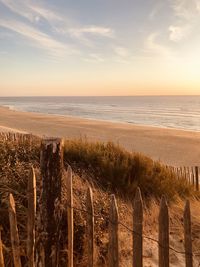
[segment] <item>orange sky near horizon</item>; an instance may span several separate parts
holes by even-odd
[[[135,0],[115,1],[102,0],[100,4],[98,0],[88,1],[70,1],[52,0],[47,2],[43,1],[0,0],[0,96],[28,96],[63,95],[67,96],[110,95],[200,95],[200,39],[198,30],[200,26],[200,0],[187,0],[183,1],[177,0],[165,1],[161,0],[149,1],[142,0],[139,2]]]

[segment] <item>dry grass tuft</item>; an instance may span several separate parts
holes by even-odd
[[[132,154],[117,146],[111,143],[91,143],[81,140],[75,140],[71,141],[65,141],[65,163],[70,163],[73,167],[73,183],[74,203],[75,207],[85,210],[85,199],[88,183],[93,187],[95,214],[99,215],[95,219],[95,242],[96,266],[107,267],[108,231],[108,217],[110,198],[110,193],[114,192],[118,192],[117,197],[119,208],[120,221],[132,228],[132,209],[131,202],[136,186],[140,186],[146,199],[145,207],[145,234],[157,238],[157,224],[158,208],[157,199],[164,193],[171,200],[180,197],[190,196],[194,193],[191,188],[183,181],[177,182],[176,177],[163,166],[159,162],[155,162],[144,156],[136,153]],[[40,139],[34,138],[31,140],[6,141],[0,137],[0,223],[3,227],[2,237],[4,245],[4,251],[6,263],[6,267],[12,266],[11,247],[9,235],[8,204],[8,194],[12,192],[16,201],[17,217],[21,244],[22,258],[25,263],[26,255],[26,248],[27,196],[27,184],[30,168],[33,165],[37,171],[37,183],[39,183],[40,177],[39,167],[40,145]],[[85,232],[85,213],[75,212],[75,266],[87,267]],[[132,262],[132,235],[120,225],[120,259],[122,267],[131,266]],[[148,266],[152,266],[157,260],[156,247],[152,244],[145,241],[145,262],[149,262]],[[172,217],[171,221],[172,231],[175,231],[176,227],[181,228],[182,206],[174,207],[172,203],[171,210]],[[200,228],[197,218],[200,211],[196,200],[192,206],[196,215],[193,219],[195,230],[194,236],[195,242],[195,246],[199,244],[197,236]],[[64,247],[62,253],[63,266],[66,266],[66,247]],[[175,237],[170,237],[174,245],[179,244],[177,234]],[[64,219],[63,224],[63,238],[66,237],[66,222]],[[63,243],[67,244],[64,238]],[[102,187],[107,190],[101,190]],[[38,196],[41,194],[38,190]],[[182,249],[182,242],[180,246]]]
[[[150,158],[138,153],[130,153],[121,147],[110,142],[108,143],[100,143],[102,142],[91,143],[86,140],[67,140],[65,143],[65,160],[71,164],[74,164],[82,169],[88,169],[93,176],[93,179],[104,188],[113,190],[130,199],[134,195],[136,187],[139,186],[142,192],[145,197],[152,197],[159,199],[164,194],[169,200],[173,200],[177,197],[184,197],[194,195],[193,187],[189,186],[185,179],[177,179],[176,175],[159,162],[154,161]]]

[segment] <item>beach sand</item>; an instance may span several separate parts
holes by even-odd
[[[83,119],[75,117],[50,115],[44,114],[25,112],[15,111],[4,107],[0,107],[0,131],[11,131],[26,132],[41,136],[46,136],[63,137],[71,139],[74,138],[86,138],[93,141],[112,141],[121,145],[130,151],[134,151],[142,153],[153,158],[154,159],[173,166],[189,166],[200,165],[200,132],[196,132],[145,126],[138,126],[126,123],[114,123],[102,121]]]

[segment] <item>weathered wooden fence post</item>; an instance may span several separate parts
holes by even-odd
[[[199,175],[198,166],[195,166],[195,171],[196,185],[196,190],[199,191]]]
[[[46,267],[57,267],[59,263],[59,250],[60,252],[59,244],[60,230],[59,228],[61,217],[60,211],[61,209],[60,205],[61,201],[61,190],[63,171],[63,143],[61,139],[57,139],[46,139],[42,140],[41,147],[41,155],[40,162],[42,185],[42,192],[40,206],[40,217],[41,237],[42,247],[39,251],[43,251],[44,262]]]
[[[20,247],[19,235],[18,233],[17,222],[15,206],[15,202],[12,194],[10,194],[9,197],[9,214],[10,228],[11,240],[13,257],[14,267],[21,267]]]
[[[87,239],[87,248],[88,258],[88,262],[87,266],[89,267],[93,267],[94,265],[94,214],[93,199],[93,195],[92,190],[89,186],[87,193],[86,205],[87,207],[87,222],[86,229],[87,233],[86,237]]]
[[[184,231],[185,249],[185,253],[186,267],[193,267],[192,247],[192,243],[191,228],[191,219],[190,204],[189,200],[187,200],[184,211]]]
[[[191,167],[192,177],[192,182],[194,188],[195,186],[195,178],[194,169],[195,168]]]
[[[165,197],[162,197],[161,204],[160,204],[159,223],[159,267],[169,267],[169,220],[168,207],[166,202]]]
[[[118,217],[119,217],[118,213],[118,209],[116,199],[114,195],[112,195],[111,198],[110,214],[109,219],[110,220],[109,227],[109,243],[108,262],[108,266],[111,267],[119,267],[119,255],[118,248],[119,250],[118,241]]]
[[[137,189],[133,205],[133,266],[136,267],[142,267],[143,265],[143,237],[142,239],[143,231],[143,203],[140,189],[138,187]]]
[[[28,205],[27,232],[27,248],[28,266],[30,267],[34,267],[35,265],[34,255],[35,247],[35,228],[36,208],[36,181],[34,169],[32,168],[30,172],[30,174],[28,182]]]
[[[5,267],[4,260],[3,252],[3,248],[1,236],[1,230],[2,230],[0,225],[0,267]]]
[[[67,190],[67,216],[68,234],[68,267],[73,267],[73,245],[74,231],[73,212],[73,196],[72,177],[72,170],[70,166],[68,166],[67,173],[67,180],[66,178],[67,184],[66,182]]]

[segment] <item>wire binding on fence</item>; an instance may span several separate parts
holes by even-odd
[[[141,235],[133,230],[129,227],[123,223],[119,221],[118,224],[122,226],[124,228],[129,232],[133,234],[140,235],[141,237]],[[74,207],[76,206],[71,206],[66,203],[66,206],[71,209],[79,211],[84,213],[87,214],[92,215],[85,210],[80,208]],[[161,245],[157,239],[151,237],[145,236],[147,235],[142,235],[143,238],[156,243],[160,246],[162,246]],[[167,248],[173,251],[178,254],[187,255],[185,254],[192,255],[189,253],[187,253],[183,251],[179,251],[176,249],[170,246]],[[95,214],[94,214],[94,218],[98,218],[101,219],[101,218],[106,216],[102,214],[101,215]],[[196,252],[194,252],[193,251],[192,256],[200,256],[200,251]],[[110,217],[106,217],[106,220],[112,223],[109,218]]]

